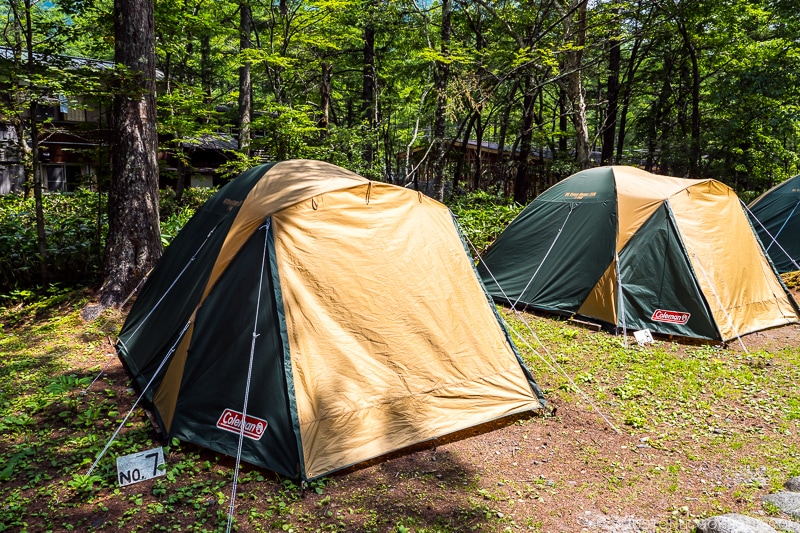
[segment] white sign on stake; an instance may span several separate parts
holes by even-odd
[[[651,333],[649,329],[642,329],[644,330],[635,331],[634,334],[635,338],[640,346],[644,346],[645,345],[653,342],[653,338]]]
[[[165,469],[158,467],[164,464],[163,449],[161,447],[125,456],[121,456],[117,458],[118,481],[120,486],[124,486],[139,482],[159,476],[165,475]]]

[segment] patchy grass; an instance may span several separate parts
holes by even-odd
[[[691,531],[696,518],[727,512],[777,514],[776,509],[761,504],[760,496],[777,489],[789,476],[800,475],[800,347],[798,327],[792,326],[744,340],[749,349],[658,340],[645,348],[614,336],[577,327],[566,321],[502,311],[524,358],[555,410],[548,415],[516,420],[489,432],[474,432],[344,472],[303,487],[263,470],[244,466],[239,478],[234,525],[235,531],[378,531],[382,532],[531,531],[629,531]],[[125,317],[110,310],[88,324],[78,315],[89,294],[58,288],[43,297],[25,293],[0,301],[0,526],[0,531],[225,531],[234,460],[181,442],[162,442],[138,406],[90,477],[89,468],[137,399],[110,342]],[[163,445],[167,468],[163,477],[124,487],[117,487],[115,457],[145,450]]]

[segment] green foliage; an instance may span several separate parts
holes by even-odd
[[[473,255],[484,251],[519,213],[523,207],[508,199],[482,191],[477,191],[459,196],[455,196],[448,201],[448,205],[456,218],[463,235],[472,245],[469,250]]]
[[[56,284],[69,285],[95,282],[100,272],[107,228],[106,195],[79,188],[75,193],[63,194],[49,194],[44,196],[44,215],[47,240],[48,268],[51,281]],[[39,260],[33,199],[26,199],[18,194],[0,196],[0,293],[19,299],[34,295],[27,290],[36,287],[39,281]],[[190,188],[185,190],[180,205],[175,198],[174,191],[169,190],[161,191],[162,236],[166,246],[194,213],[216,190],[211,188]]]
[[[80,189],[73,194],[50,194],[43,197],[49,274],[52,282],[70,284],[83,283],[95,279],[101,265],[104,237],[107,231],[107,224],[105,215],[106,203],[105,196],[85,189]],[[27,288],[35,286],[39,280],[39,256],[36,233],[34,200],[15,195],[0,196],[0,292],[6,292],[16,288]]]
[[[177,201],[175,193],[172,189],[160,190],[160,211],[162,244],[166,247],[194,214],[217,190],[216,188],[188,188],[183,191],[180,205]]]

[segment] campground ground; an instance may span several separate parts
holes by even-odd
[[[237,489],[235,530],[241,531],[424,531],[653,532],[692,531],[696,519],[732,511],[758,517],[781,514],[760,499],[800,472],[800,328],[794,325],[749,335],[727,347],[662,338],[644,348],[624,338],[548,317],[506,314],[514,339],[549,401],[544,413],[473,431],[319,480],[303,489],[264,470],[244,466]],[[230,497],[233,460],[188,445],[161,442],[141,407],[137,407],[91,478],[84,475],[136,399],[111,343],[125,315],[108,311],[89,323],[81,320],[79,311],[91,295],[85,292],[56,292],[48,300],[32,299],[0,309],[0,531],[224,531]],[[114,457],[165,445],[166,476],[124,487],[117,487]],[[798,299],[797,281],[786,277]]]

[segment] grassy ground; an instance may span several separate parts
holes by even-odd
[[[521,351],[555,411],[461,436],[330,477],[303,488],[263,470],[244,467],[240,476],[233,528],[239,531],[620,531],[691,531],[696,518],[732,511],[759,516],[779,513],[761,503],[760,496],[776,489],[790,476],[800,475],[800,334],[796,325],[745,338],[747,348],[678,343],[663,338],[646,348],[563,321],[529,315],[506,316]],[[87,471],[136,400],[111,344],[124,316],[108,311],[88,324],[78,314],[88,298],[86,291],[53,291],[45,298],[20,293],[0,311],[0,531],[225,531],[234,461],[185,444],[161,441],[138,406],[90,477]],[[115,457],[149,449],[165,446],[166,476],[124,487],[117,487]]]

